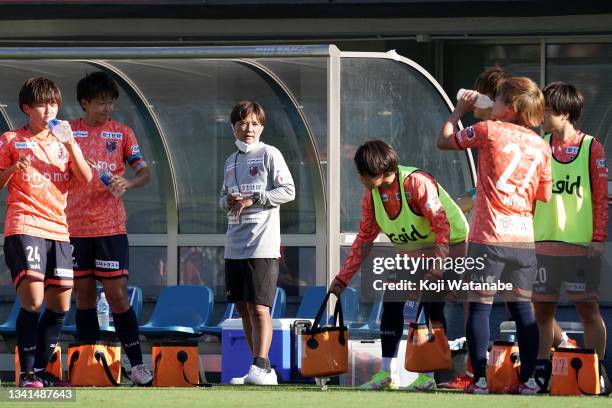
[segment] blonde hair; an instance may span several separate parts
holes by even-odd
[[[500,96],[506,105],[512,108],[516,112],[518,124],[527,127],[535,127],[541,124],[543,117],[545,104],[543,95],[538,86],[530,79],[526,77],[511,77],[501,82],[498,87],[498,96]]]

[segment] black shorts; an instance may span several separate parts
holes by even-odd
[[[71,243],[73,247],[74,279],[93,278],[100,280],[103,279],[115,279],[128,276],[129,260],[129,245],[126,233],[125,234],[107,236],[79,238],[71,238]]]
[[[72,253],[69,242],[52,240],[28,235],[19,234],[6,237],[4,241],[4,250],[6,263],[11,272],[14,286],[17,287],[25,277],[44,282],[45,288],[49,286],[67,288],[72,288],[73,284]]]
[[[250,259],[225,259],[225,271],[226,293],[227,301],[232,303],[241,302],[263,305],[272,307],[275,295],[279,270],[279,264],[278,259],[272,258],[254,258]]]
[[[470,242],[468,249],[468,257],[474,259],[483,268],[474,268],[465,274],[465,281],[477,284],[496,284],[503,283],[512,285],[512,290],[505,290],[501,293],[506,294],[506,300],[519,301],[526,301],[531,300],[533,284],[537,268],[537,261],[534,247],[524,248],[476,243]],[[492,301],[497,291],[485,289],[469,291],[469,299],[473,301]]]
[[[538,269],[534,284],[533,300],[537,302],[555,302],[559,300],[562,284],[564,284],[569,299],[573,301],[598,301],[600,278],[602,263],[601,257],[571,256],[559,256],[537,255],[538,265]]]

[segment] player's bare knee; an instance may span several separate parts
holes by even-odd
[[[580,303],[576,303],[576,309],[584,325],[585,324],[592,324],[601,321],[601,317],[598,304],[594,302],[584,302]]]

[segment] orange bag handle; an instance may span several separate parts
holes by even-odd
[[[431,306],[429,302],[420,302],[418,307],[416,316],[415,323],[419,324],[420,317],[423,315],[425,320],[425,324],[427,325],[428,333],[428,342],[432,342],[435,341],[435,335],[433,331],[433,324],[430,317],[429,312]],[[409,340],[411,341],[415,335],[415,331],[410,332],[410,336]]]
[[[332,292],[327,292],[327,293],[318,311],[312,326],[309,331],[313,333],[321,330],[321,326],[320,324],[322,319],[323,314],[327,306],[328,301]],[[341,300],[339,296],[335,305],[333,316],[334,320],[334,324],[341,328],[344,327],[344,323],[342,307]],[[343,334],[341,331],[341,337]]]

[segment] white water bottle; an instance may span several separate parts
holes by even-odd
[[[561,342],[558,347],[561,348],[575,348],[575,347],[569,340],[569,338],[566,332],[562,332]]]
[[[100,297],[97,303],[97,316],[100,329],[106,329],[109,327],[110,313],[109,306],[106,299],[105,293],[101,291]]]
[[[67,128],[61,124],[61,122],[57,119],[51,119],[48,123],[49,130],[60,142],[65,143],[69,141],[71,136],[71,131]]]
[[[493,101],[486,95],[479,93],[476,101],[474,105],[474,107],[481,109],[485,109],[492,108],[494,105],[494,101]],[[458,91],[457,96],[457,100],[460,100],[463,95],[467,90],[462,88]]]

